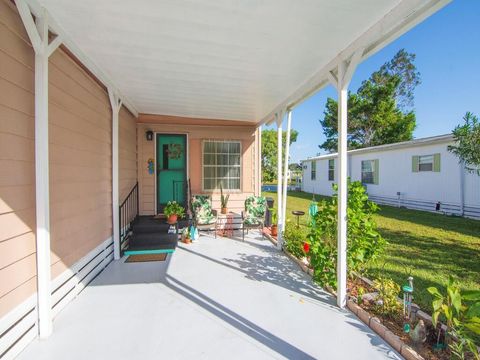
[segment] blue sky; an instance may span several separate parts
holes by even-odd
[[[350,90],[356,91],[363,80],[367,78],[384,63],[392,58],[399,49],[403,48],[416,54],[415,64],[421,75],[422,84],[417,87],[415,93],[415,108],[417,120],[417,127],[414,133],[415,138],[444,134],[449,133],[460,121],[467,110],[480,116],[480,0],[455,0],[447,6],[359,65],[350,84]],[[318,146],[324,141],[323,132],[318,120],[322,118],[327,97],[337,98],[336,92],[332,86],[328,86],[294,109],[292,115],[292,127],[299,131],[299,137],[291,148],[291,161],[295,162],[321,152]]]

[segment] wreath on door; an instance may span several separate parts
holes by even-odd
[[[182,145],[180,144],[169,144],[168,147],[167,152],[169,160],[170,159],[179,159],[181,156],[183,152]]]

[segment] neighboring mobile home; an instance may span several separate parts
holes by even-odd
[[[469,173],[460,162],[458,158],[447,150],[448,145],[454,144],[452,135],[442,135],[409,141],[348,151],[348,176],[354,181],[361,181],[365,186],[371,200],[381,204],[459,215],[475,218],[480,218],[480,176],[474,173]],[[332,195],[332,184],[337,181],[337,154],[329,154],[314,157],[303,160],[303,178],[302,187],[303,191],[324,195]]]

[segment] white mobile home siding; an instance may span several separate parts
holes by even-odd
[[[378,184],[366,184],[367,191],[371,200],[378,203],[430,211],[438,211],[442,213],[463,215],[474,218],[480,218],[480,176],[467,172],[459,163],[458,159],[446,149],[452,142],[450,137],[443,136],[438,140],[425,143],[421,141],[415,141],[407,146],[400,144],[387,147],[376,147],[349,152],[349,158],[348,173],[353,181],[361,181],[361,163],[365,160],[378,160],[379,164]],[[335,158],[335,173],[337,169],[336,153],[311,159],[304,160],[303,191],[329,196],[333,193],[331,186],[332,182],[328,181],[328,159]],[[412,156],[433,155],[440,154],[440,172],[431,171],[415,172],[412,169]],[[311,180],[310,171],[312,160],[317,162],[317,169],[316,180]],[[441,210],[436,210],[439,202]],[[335,174],[335,183],[337,180],[337,174]]]

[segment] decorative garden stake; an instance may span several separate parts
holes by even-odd
[[[410,284],[402,286],[403,294],[403,313],[405,321],[404,325],[404,329],[403,329],[405,333],[409,333],[411,329],[410,323],[410,319],[412,307],[413,295],[413,277],[409,275],[408,279],[408,283]]]
[[[309,214],[311,221],[312,226],[316,225],[315,224],[315,220],[314,218],[318,211],[318,206],[314,195],[313,194],[312,200],[309,207]]]

